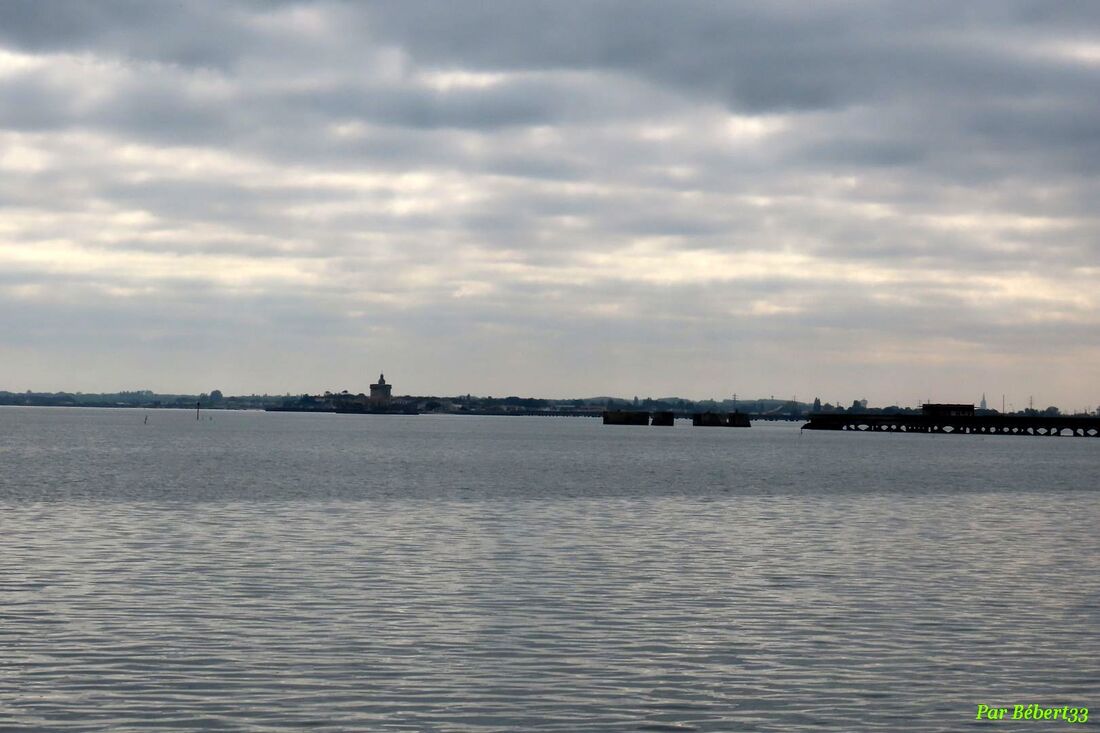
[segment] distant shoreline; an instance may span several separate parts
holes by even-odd
[[[308,412],[373,412],[377,409],[395,412],[417,412],[427,414],[450,414],[602,417],[604,410],[658,412],[672,412],[682,417],[705,412],[728,413],[738,411],[761,415],[801,417],[818,405],[771,398],[748,400],[691,400],[675,397],[634,399],[606,396],[577,398],[499,397],[466,395],[448,396],[420,395],[395,395],[376,405],[369,396],[346,391],[315,394],[259,394],[228,396],[218,390],[197,394],[164,394],[146,390],[122,391],[114,393],[36,392],[15,392],[0,390],[0,405],[27,406],[169,409],[237,410],[262,410]]]

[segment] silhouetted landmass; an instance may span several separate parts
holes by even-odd
[[[197,402],[205,409],[263,409],[268,406],[279,404],[285,396],[255,395],[225,397],[219,390],[200,394],[161,394],[146,390],[137,390],[112,393],[28,392],[14,393],[0,390],[0,405],[47,406],[69,407],[172,408],[194,409]]]
[[[704,411],[723,412],[741,411],[764,416],[801,416],[808,411],[808,404],[787,400],[770,399],[748,400],[693,400],[671,397],[656,399],[620,398],[607,396],[557,399],[513,396],[501,397],[467,395],[453,396],[394,396],[393,401],[396,408],[429,413],[498,415],[588,415],[599,417],[606,410],[631,409],[649,412],[669,412],[682,416]],[[165,394],[143,389],[113,393],[23,392],[0,391],[0,405],[87,407],[172,408],[193,409],[198,402],[205,409],[280,409],[309,412],[335,412],[339,407],[358,403],[367,396],[346,391],[317,394],[226,396],[219,390],[198,394]]]
[[[467,394],[455,396],[393,396],[392,412],[413,412],[443,414],[577,416],[601,417],[605,410],[617,410],[671,413],[677,417],[688,418],[697,413],[745,413],[757,420],[795,420],[818,414],[921,415],[921,409],[896,406],[869,407],[863,399],[846,406],[815,400],[813,404],[772,398],[748,399],[694,400],[672,397],[633,399],[605,396],[578,398],[493,397]],[[249,395],[227,396],[215,389],[208,393],[192,394],[171,394],[140,390],[111,393],[49,392],[20,392],[0,391],[0,405],[82,407],[194,409],[197,402],[204,409],[254,410],[287,410],[299,412],[361,411],[347,408],[364,402],[367,396],[346,391],[298,395]],[[1029,416],[1056,417],[1062,414],[1056,406],[1043,409],[1028,409],[1006,414]],[[999,410],[979,410],[978,415],[999,415]]]

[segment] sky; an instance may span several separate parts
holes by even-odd
[[[1028,404],[1095,408],[1100,399],[1100,3],[1004,0],[957,2],[646,2],[327,2],[6,0],[0,4],[0,389],[253,393],[364,391],[383,369],[398,395],[775,397],[913,405],[923,400]]]

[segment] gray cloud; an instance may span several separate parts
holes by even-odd
[[[70,364],[85,358],[97,373],[161,389],[210,389],[211,369],[179,354],[178,339],[201,340],[203,358],[226,374],[223,390],[345,388],[379,361],[411,391],[572,394],[605,392],[706,395],[789,392],[900,401],[899,392],[1035,391],[1036,359],[1059,378],[1047,400],[1092,401],[1100,267],[1097,170],[1100,165],[1100,9],[1085,4],[1009,1],[968,3],[663,3],[614,1],[584,3],[304,2],[8,2],[0,6],[0,327],[10,388],[69,388]],[[285,353],[288,338],[328,357]],[[154,367],[166,384],[150,384],[143,371]]]

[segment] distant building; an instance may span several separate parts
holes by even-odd
[[[980,403],[980,408],[978,409],[984,410],[988,409],[987,406],[987,402],[985,393],[983,393]]]
[[[378,383],[370,384],[370,391],[369,404],[371,408],[385,408],[390,405],[392,398],[392,385],[387,384],[383,374],[380,374]]]

